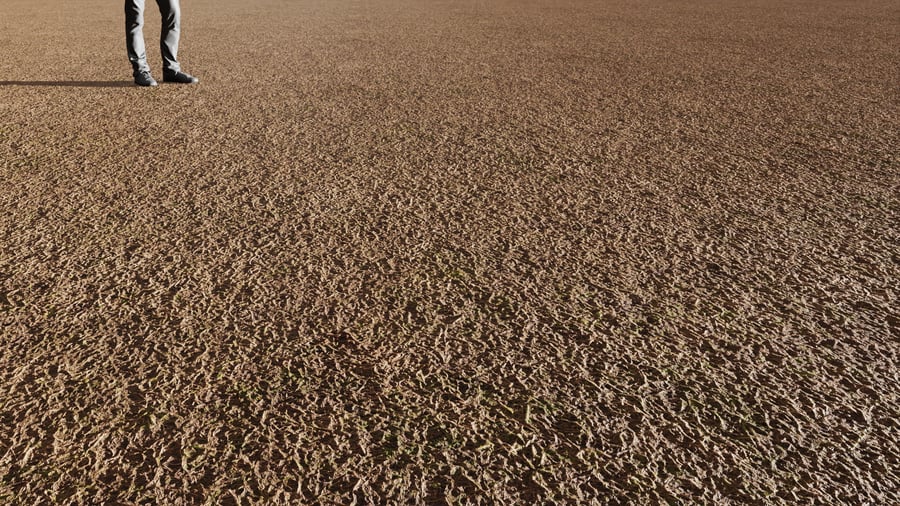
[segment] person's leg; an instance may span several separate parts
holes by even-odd
[[[163,61],[164,72],[176,72],[180,71],[180,66],[177,58],[180,33],[180,9],[179,0],[157,0],[162,19],[162,23],[160,44]]]
[[[162,25],[160,45],[163,62],[163,81],[184,84],[195,84],[199,82],[197,78],[182,71],[177,57],[180,34],[180,9],[179,0],[157,0],[162,18]]]
[[[145,45],[142,31],[144,19],[144,0],[125,0],[126,38],[126,44],[128,56],[133,68],[133,72],[136,77],[139,72],[149,71],[149,67],[147,62]]]

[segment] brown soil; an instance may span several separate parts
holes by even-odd
[[[124,48],[122,8],[110,1],[4,0],[0,17],[0,481],[0,502],[35,503],[547,503],[897,504],[900,500],[900,318],[897,299],[900,274],[900,75],[900,4],[893,0],[851,2],[550,0],[184,0],[183,64],[202,79],[199,86],[132,87]],[[148,0],[148,48],[158,78],[158,16]]]

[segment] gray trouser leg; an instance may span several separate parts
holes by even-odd
[[[127,53],[135,74],[141,71],[149,71],[143,34],[145,0],[125,0],[126,36]],[[162,17],[160,44],[164,70],[180,70],[177,58],[180,29],[180,9],[179,0],[156,0]]]
[[[178,71],[180,68],[177,57],[180,34],[180,9],[179,0],[157,0],[162,19],[161,35],[160,40],[161,53],[163,60],[163,67],[165,71]]]
[[[144,0],[125,0],[125,7],[126,41],[128,56],[133,68],[133,73],[136,74],[141,71],[148,71],[149,67],[147,63],[146,52],[142,31],[144,20]]]

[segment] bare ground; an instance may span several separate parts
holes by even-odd
[[[1,0],[0,13],[0,470],[0,503],[446,503],[895,504],[900,502],[898,283],[900,276],[900,98],[900,5],[893,1],[285,0],[184,0],[183,64],[202,79],[198,87],[132,88],[124,49],[121,7],[108,1]],[[156,7],[148,1],[148,49],[159,78]]]

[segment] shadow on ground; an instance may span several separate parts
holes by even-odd
[[[116,87],[130,87],[135,85],[130,81],[0,81],[0,87],[7,86],[42,86],[65,87],[93,87],[97,88]]]

